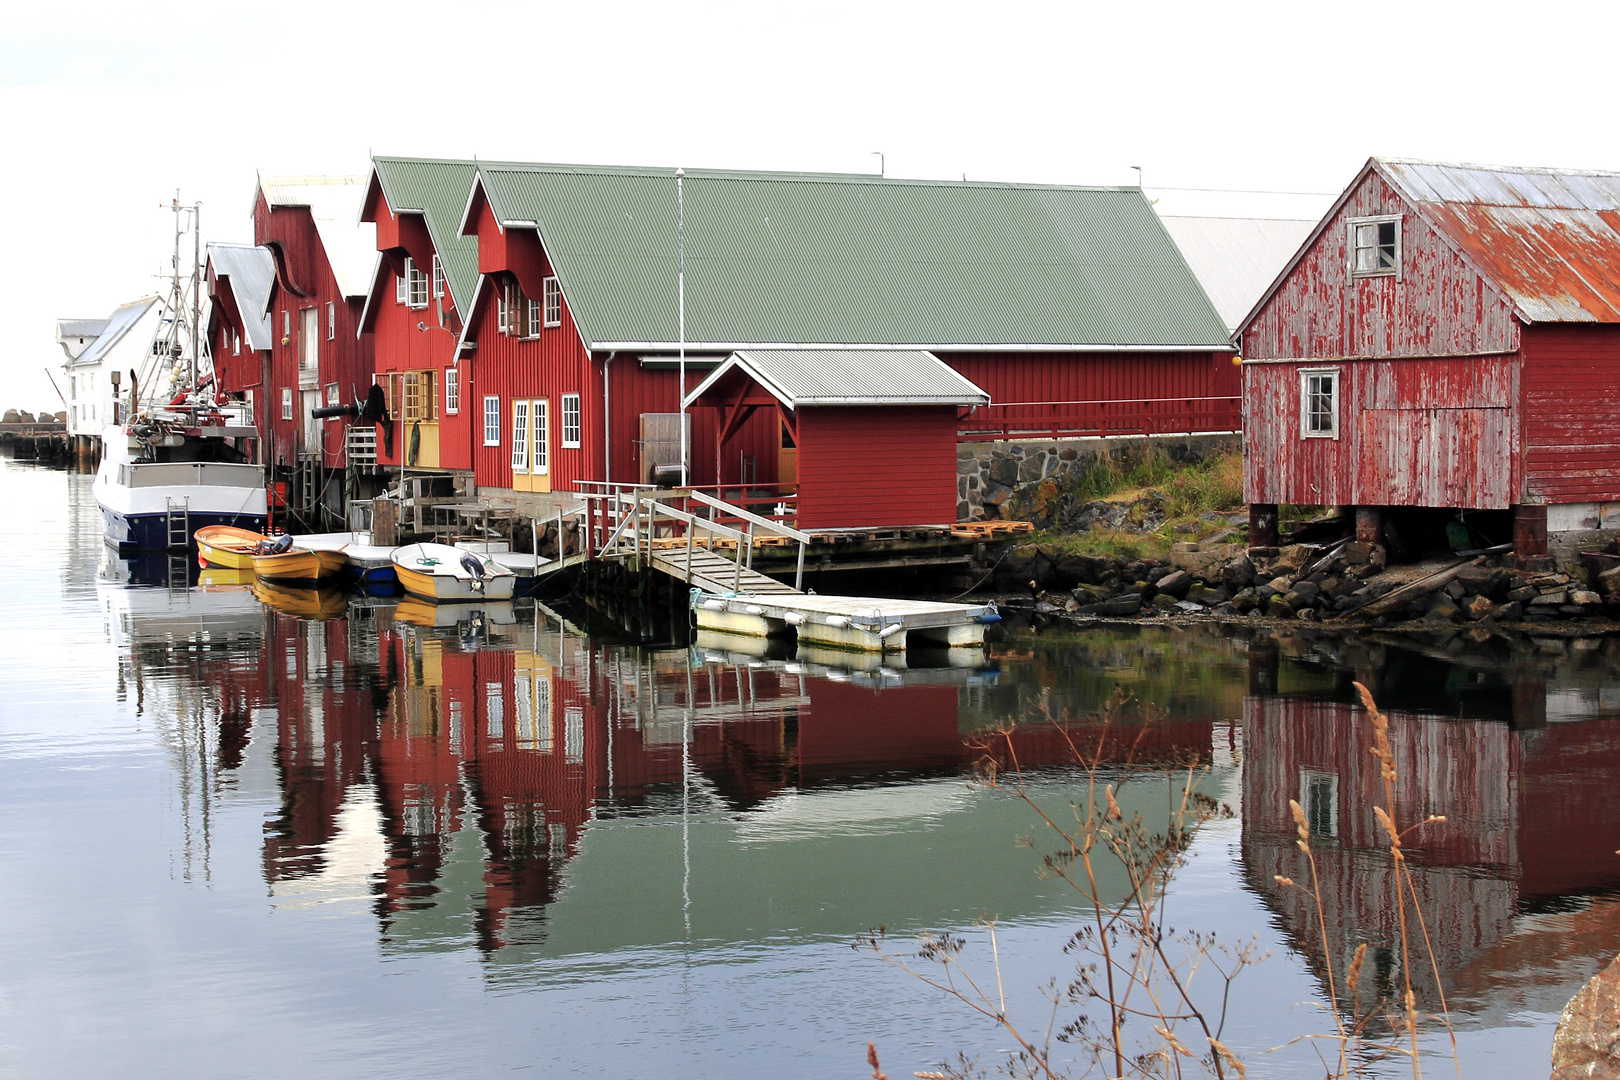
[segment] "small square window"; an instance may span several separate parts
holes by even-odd
[[[1305,438],[1338,438],[1338,369],[1301,371],[1301,435]]]
[[[328,383],[325,388],[326,405],[330,406],[339,404],[339,384],[335,383]]]
[[[558,279],[553,276],[543,278],[544,325],[548,327],[561,325],[561,297]]]
[[[1400,254],[1400,218],[1393,216],[1350,219],[1349,226],[1350,273],[1352,278],[1380,276],[1399,276]]]
[[[459,413],[459,369],[452,367],[444,369],[443,374],[444,396],[445,394],[444,411],[446,415],[453,415]]]
[[[526,311],[526,321],[527,337],[538,337],[540,329],[540,302],[530,299],[525,299]]]
[[[483,400],[483,446],[498,446],[500,441],[500,400],[498,396],[485,396]]]

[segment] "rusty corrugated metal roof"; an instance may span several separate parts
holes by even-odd
[[[1375,168],[1490,280],[1505,292],[1525,321],[1620,323],[1620,173],[1466,165],[1374,158]]]

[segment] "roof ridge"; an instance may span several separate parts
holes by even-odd
[[[1620,177],[1620,171],[1614,170],[1571,168],[1547,166],[1519,166],[1466,162],[1443,161],[1413,158],[1375,156],[1374,160],[1386,164],[1474,170],[1501,173],[1534,173],[1569,176],[1591,176]]]
[[[682,167],[686,180],[694,178],[749,181],[816,182],[841,182],[879,185],[1006,189],[1023,189],[1098,192],[1139,192],[1137,185],[1103,185],[1057,184],[1025,181],[961,180],[891,177],[867,173],[819,172],[790,170],[757,170],[695,167]],[[578,164],[538,162],[500,162],[477,160],[479,170],[537,173],[555,173],[575,175],[673,177],[676,167]]]

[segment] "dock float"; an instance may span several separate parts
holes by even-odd
[[[986,628],[1001,620],[993,604],[973,605],[927,601],[809,594],[715,594],[692,589],[692,606],[698,629],[750,637],[794,636],[802,644],[865,652],[899,652],[912,645],[958,648],[983,648]]]

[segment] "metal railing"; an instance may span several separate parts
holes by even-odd
[[[751,570],[754,550],[764,537],[779,537],[798,544],[794,588],[801,590],[809,535],[773,517],[758,514],[693,488],[654,490],[641,485],[615,485],[629,490],[580,491],[584,502],[568,511],[558,511],[557,522],[560,537],[565,516],[580,515],[586,548],[600,557],[630,557],[638,570],[651,563],[656,540],[685,538],[686,581],[692,581],[694,555],[702,532],[707,535],[701,546],[708,550],[717,549],[716,539],[735,544],[733,588],[739,587],[744,569]],[[664,535],[660,535],[660,520],[666,523]]]
[[[1009,439],[1055,438],[1211,433],[1241,430],[1241,396],[1214,397],[1141,399],[1058,402],[1001,403],[983,406],[958,422],[957,442]]]

